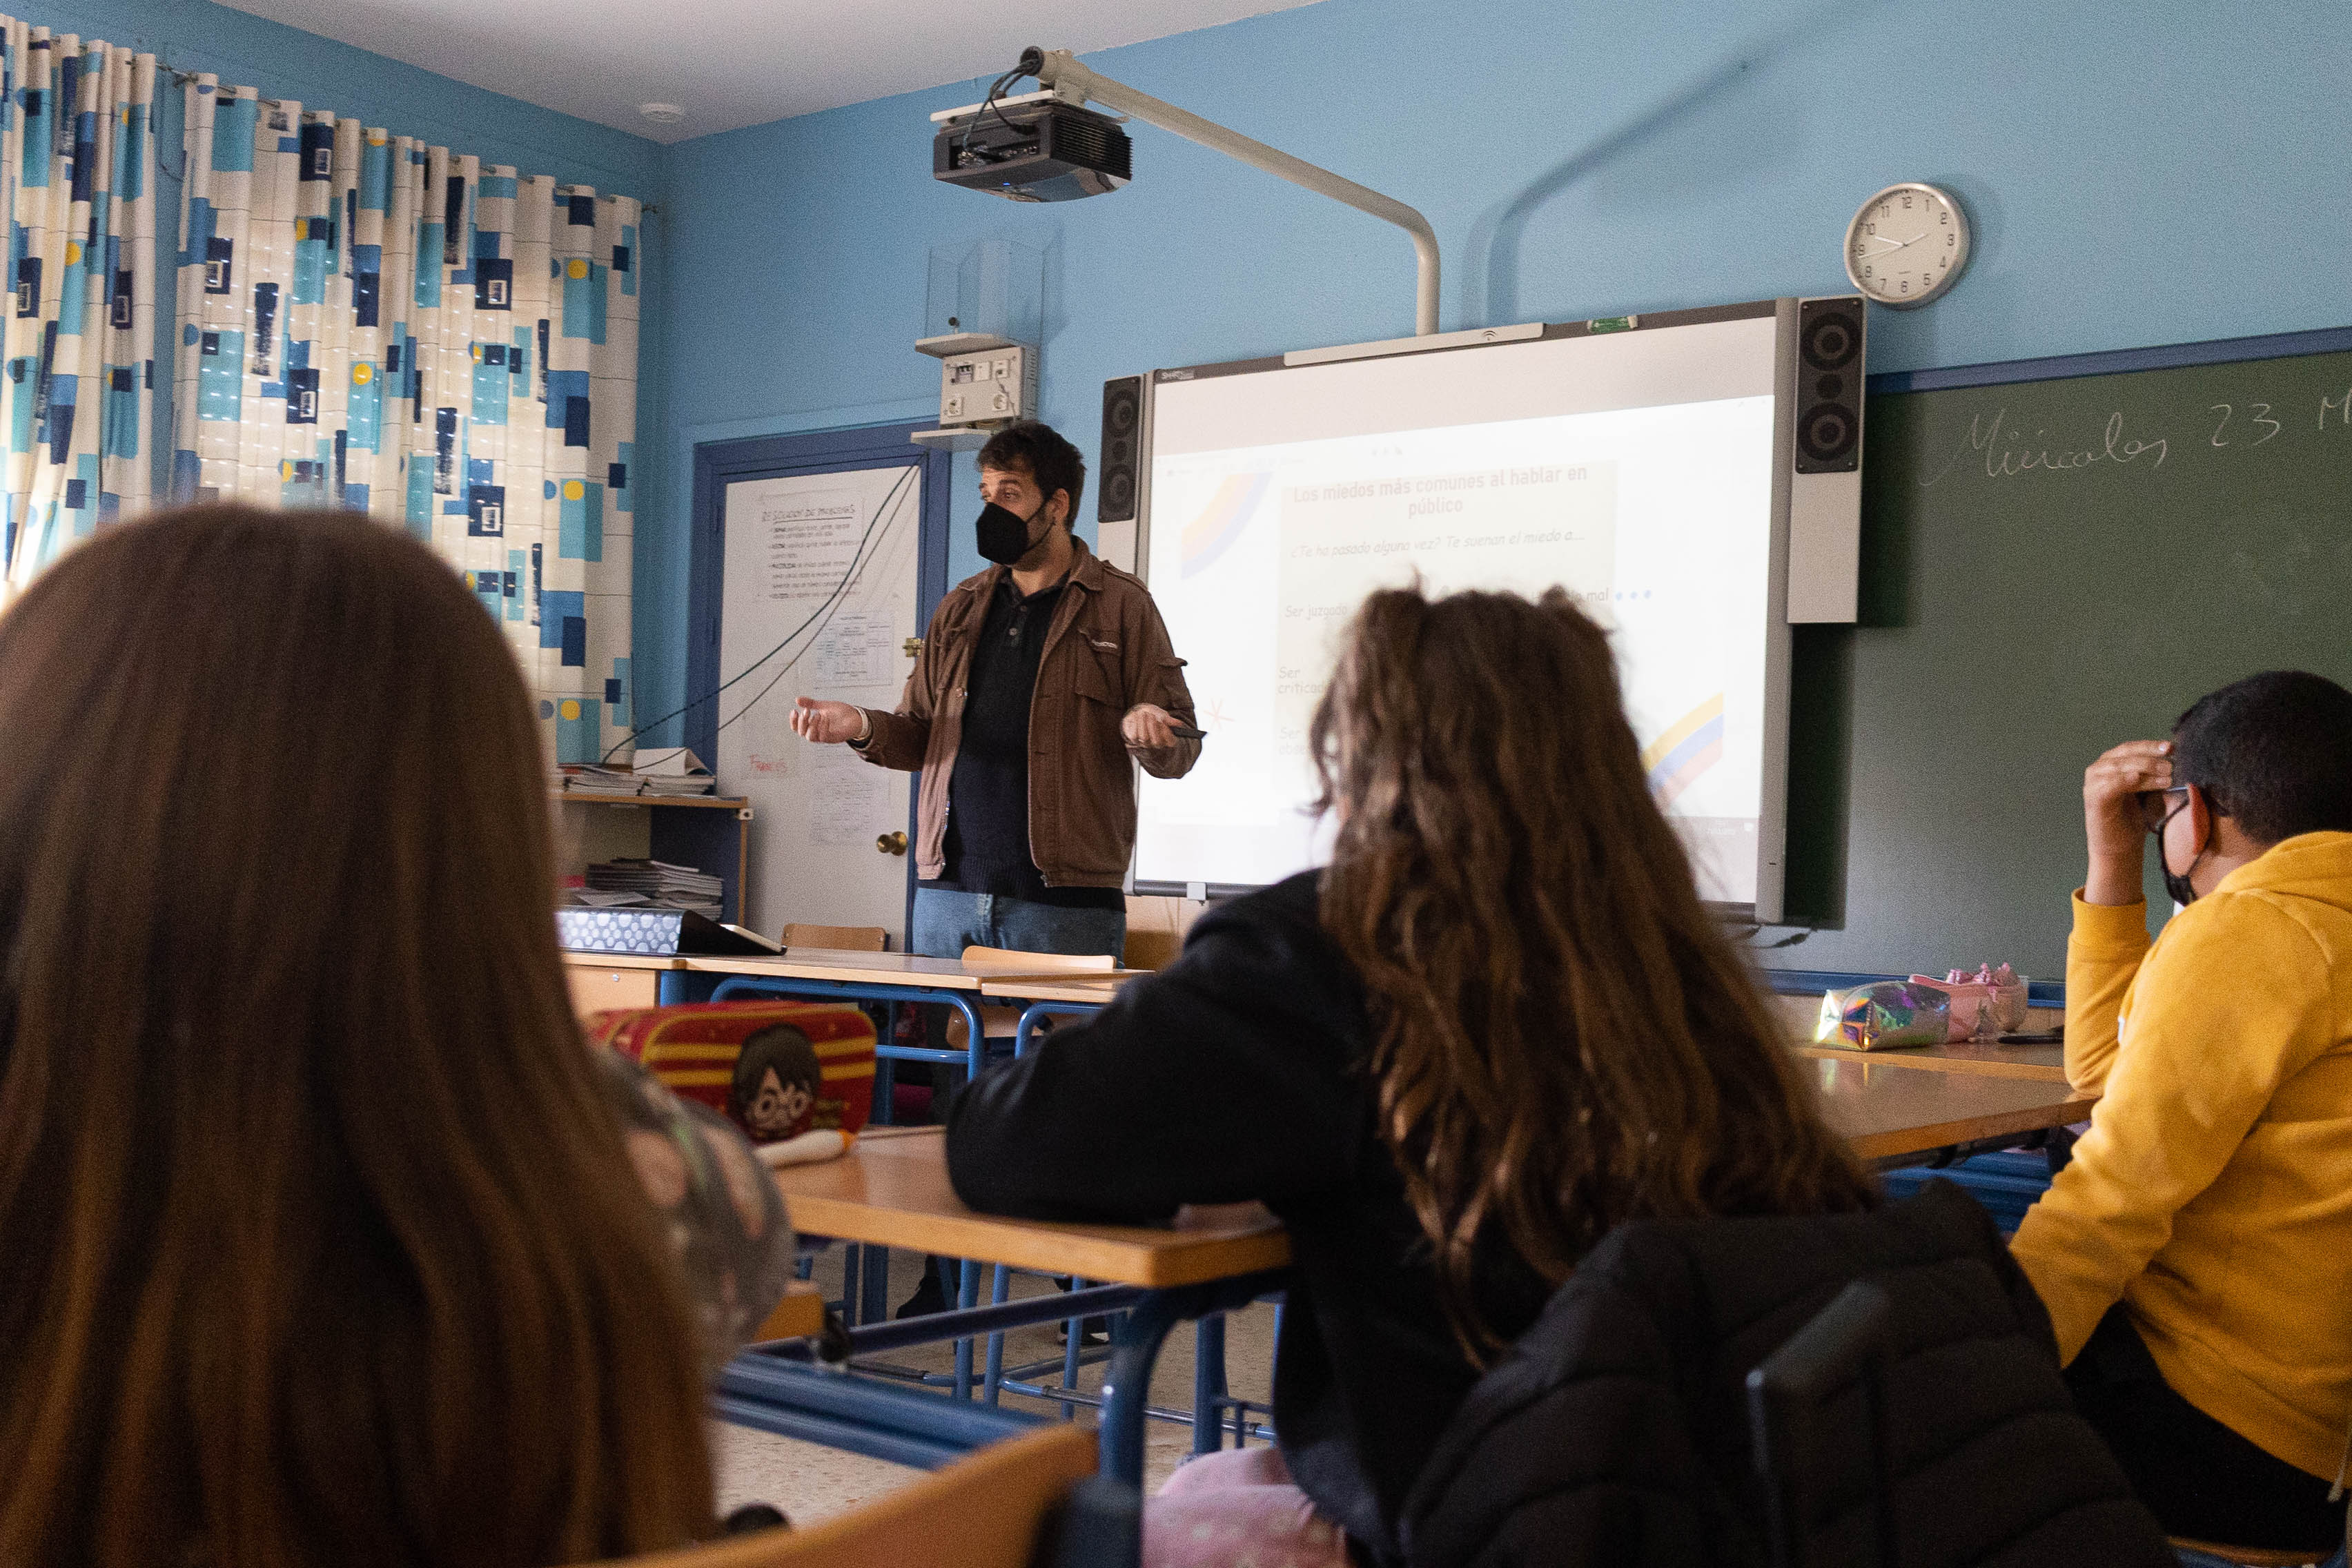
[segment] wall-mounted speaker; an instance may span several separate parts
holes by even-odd
[[[1142,417],[1143,377],[1139,375],[1109,379],[1104,384],[1098,458],[1100,471],[1097,490],[1097,522],[1127,522],[1136,519],[1139,487],[1139,465]]]
[[[1857,619],[1866,313],[1859,295],[1780,301],[1783,327],[1781,363],[1792,416],[1785,429],[1790,509],[1786,617],[1792,623],[1850,623]]]
[[[1798,370],[1794,404],[1797,410],[1795,467],[1800,474],[1859,471],[1861,454],[1864,346],[1864,307],[1860,298],[1834,298],[1800,301]]]

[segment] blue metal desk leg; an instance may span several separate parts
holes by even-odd
[[[1115,1331],[1099,1428],[1102,1473],[1140,1486],[1150,1370],[1168,1332],[1179,1321],[1238,1307],[1284,1285],[1286,1271],[1270,1271],[1150,1291],[1128,1311]]]
[[[958,1400],[970,1400],[971,1394],[973,1362],[973,1339],[968,1336],[955,1341],[953,1396]],[[960,1264],[958,1303],[960,1309],[969,1310],[977,1305],[980,1264],[971,1259],[962,1259]]]
[[[1197,1455],[1217,1452],[1223,1446],[1224,1408],[1223,1402],[1227,1394],[1225,1361],[1225,1316],[1221,1313],[1202,1317],[1196,1323],[1192,1452]]]
[[[1024,1055],[1035,1038],[1037,1022],[1046,1016],[1088,1016],[1100,1011],[1102,1005],[1087,1003],[1036,1002],[1025,1007],[1016,1023],[1013,1053],[1016,1059]]]
[[[988,1335],[983,1380],[982,1402],[991,1406],[999,1405],[1003,1378],[1004,1334],[1002,1331]],[[991,1299],[991,1305],[1002,1305],[1008,1300],[1010,1269],[1003,1264],[994,1265]]]

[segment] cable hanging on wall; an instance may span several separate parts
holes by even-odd
[[[903,471],[868,521],[850,563],[824,602],[790,633],[759,658],[705,694],[630,731],[608,750],[599,763],[609,763],[614,754],[646,732],[716,700],[727,690],[740,683],[813,628],[821,633],[860,572],[871,560],[866,548],[871,542],[877,555],[881,542],[875,539],[876,530],[897,513],[898,499],[920,468],[910,467]],[[760,701],[807,651],[805,647],[778,671],[774,678],[719,728],[733,724]]]

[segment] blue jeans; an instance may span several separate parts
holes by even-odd
[[[959,958],[965,947],[972,945],[1067,955],[1108,955],[1116,964],[1123,961],[1127,921],[1124,907],[1114,910],[1062,908],[1003,896],[976,894],[919,887],[915,896],[910,948],[915,954],[944,958]]]

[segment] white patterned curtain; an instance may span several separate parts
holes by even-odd
[[[15,298],[5,326],[5,378],[0,381],[0,429],[5,432],[5,494],[0,496],[0,605],[58,553],[119,514],[145,507],[152,489],[155,203],[153,195],[156,68],[154,57],[0,17],[0,83],[6,94],[0,120],[0,209],[10,237],[7,280]]]
[[[199,75],[187,85],[186,170],[179,258],[173,499],[350,509],[407,530],[457,566],[508,634],[533,685],[549,752],[560,763],[595,763],[631,730],[630,616],[640,203],[479,161]]]

